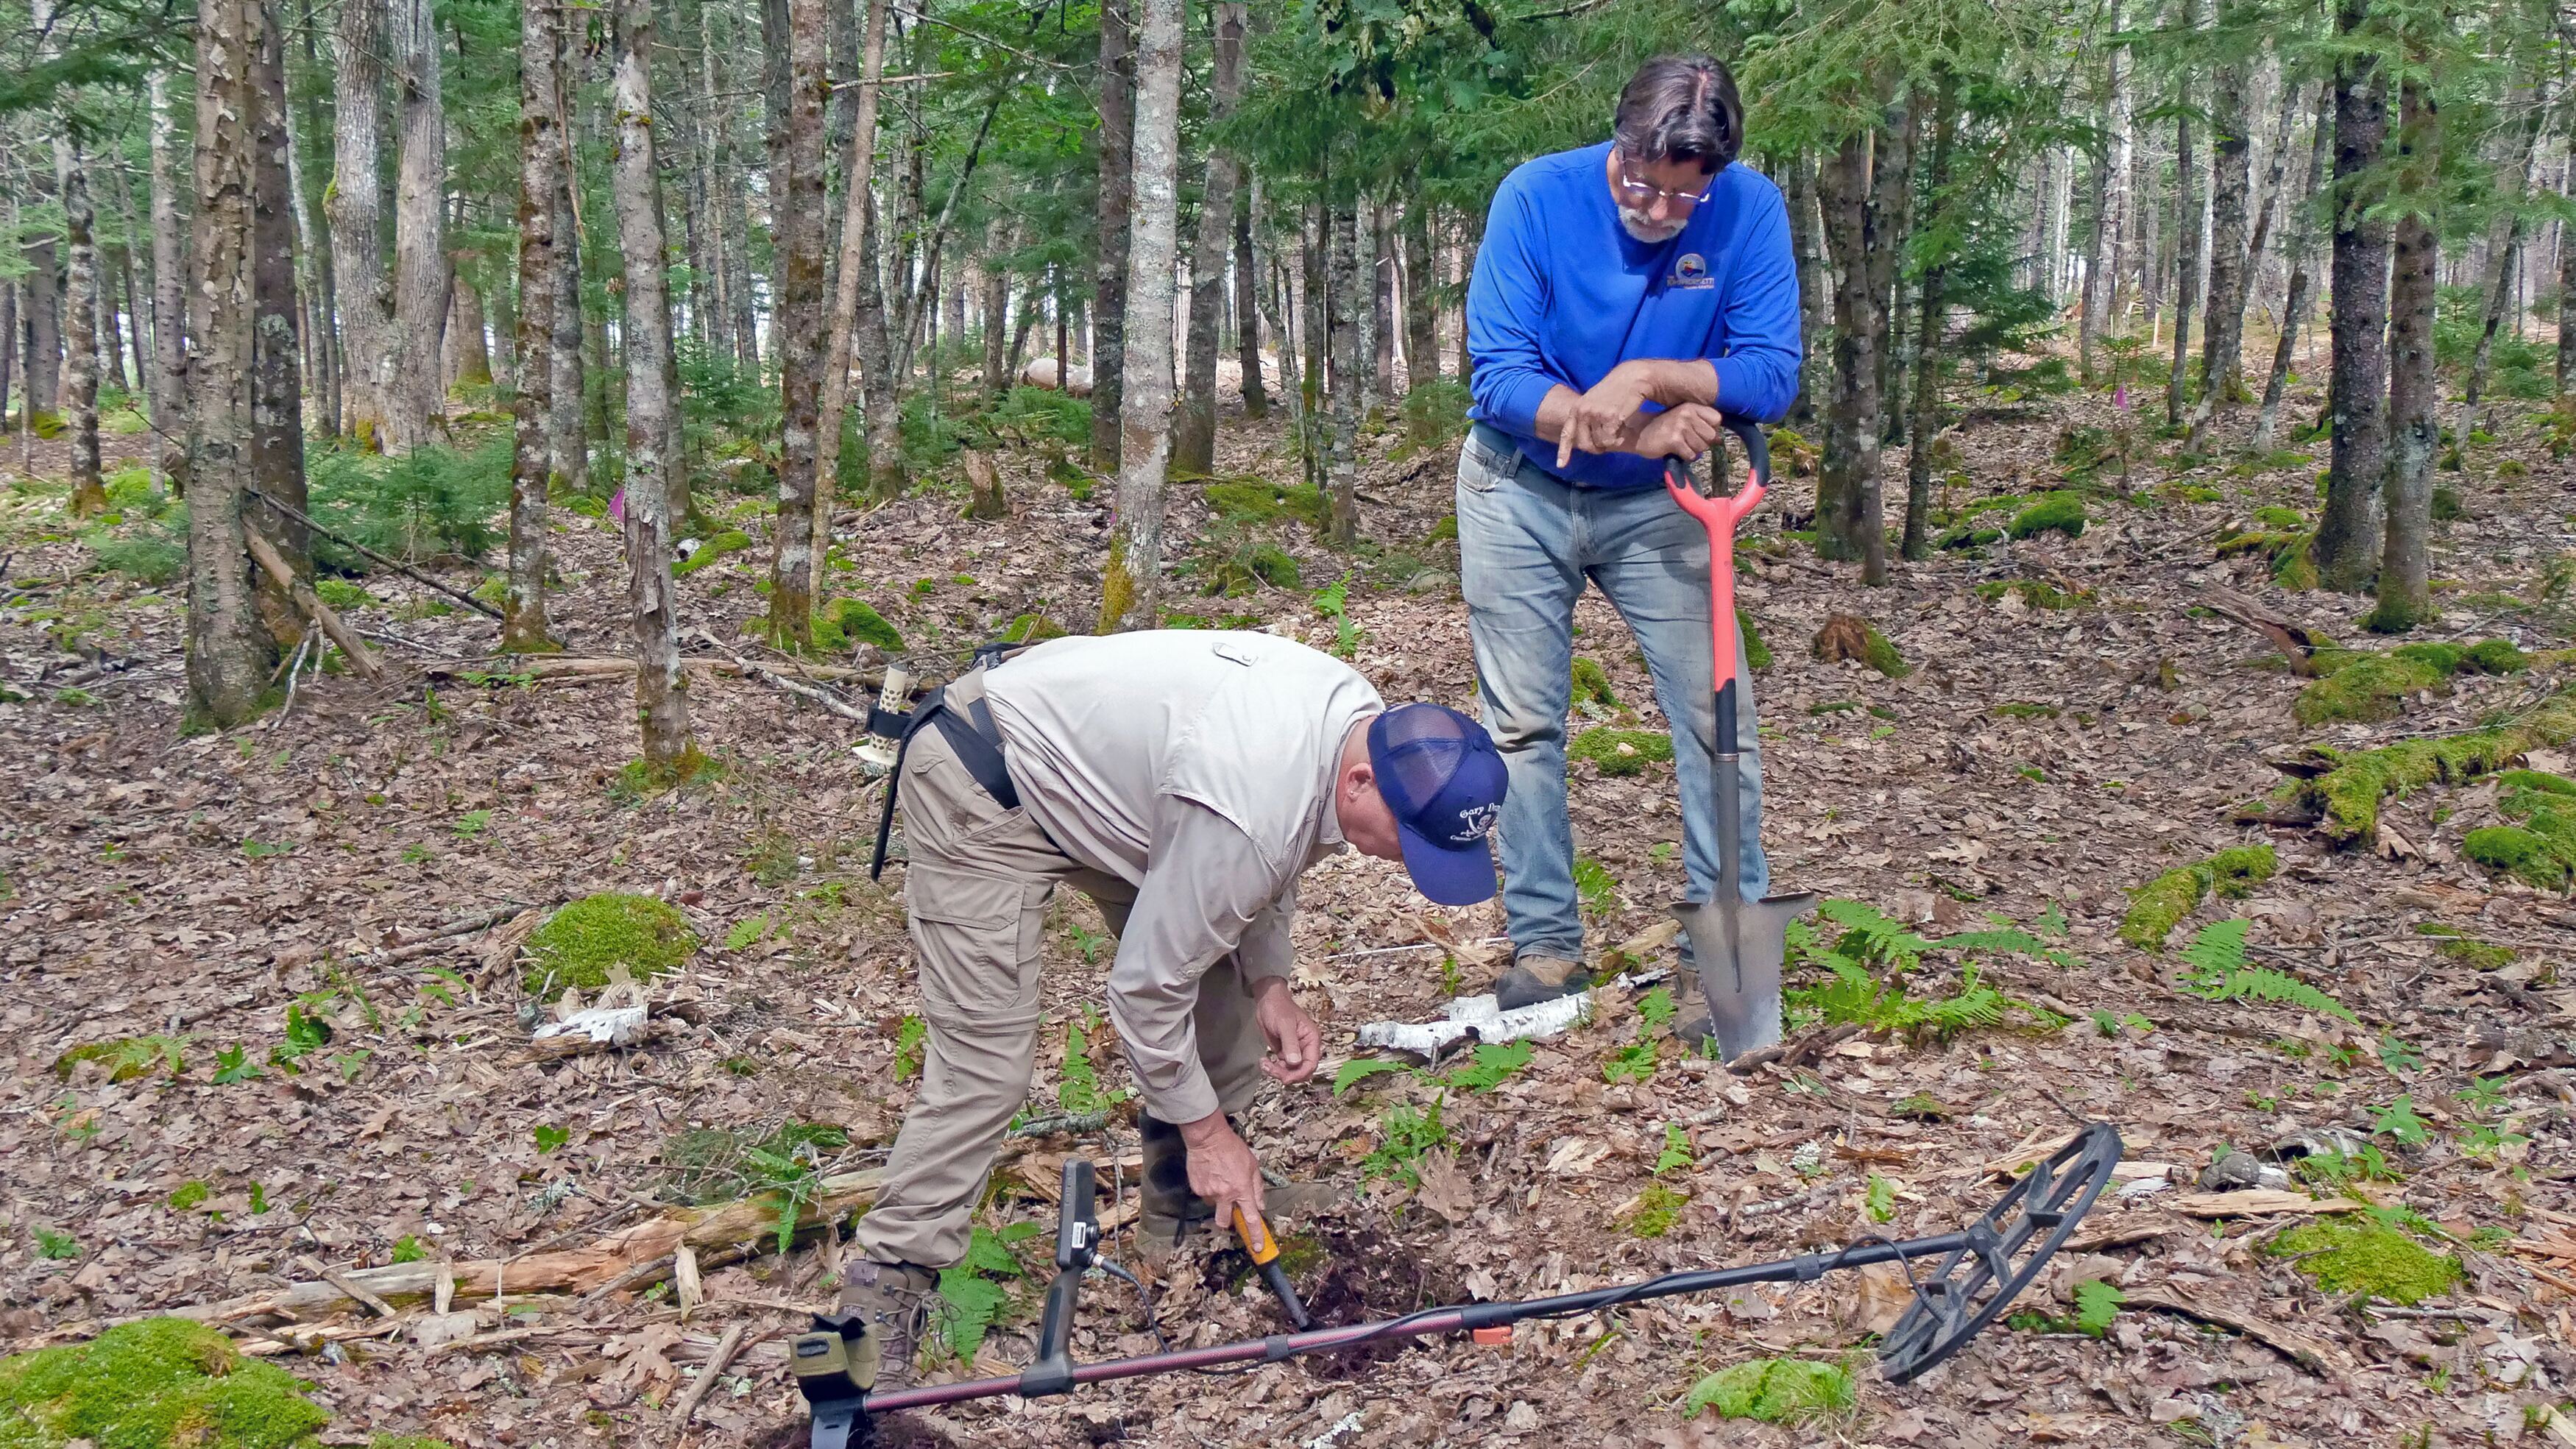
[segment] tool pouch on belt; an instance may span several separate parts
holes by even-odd
[[[960,706],[951,705],[946,697],[953,684],[932,689],[912,712],[898,740],[894,766],[887,778],[887,791],[871,862],[871,880],[880,878],[886,859],[905,757],[913,736],[926,725],[936,727],[977,786],[1007,810],[1019,807],[1019,796],[1007,772],[1001,737],[982,694]],[[975,651],[976,669],[988,671],[1028,646],[986,645]]]

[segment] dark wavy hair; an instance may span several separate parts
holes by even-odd
[[[1614,118],[1614,140],[1622,156],[1646,165],[1669,160],[1696,161],[1714,175],[1735,161],[1742,147],[1743,111],[1735,81],[1722,62],[1706,55],[1671,55],[1652,58],[1638,69],[1623,90]]]

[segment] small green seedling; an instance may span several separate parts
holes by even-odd
[[[536,1148],[540,1155],[550,1155],[567,1144],[569,1140],[569,1130],[560,1126],[549,1124],[539,1124],[533,1128],[533,1137]]]

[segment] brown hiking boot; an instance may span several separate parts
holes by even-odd
[[[938,1284],[936,1271],[910,1263],[886,1264],[864,1259],[853,1264],[839,1298],[841,1311],[861,1315],[867,1333],[862,1353],[873,1353],[878,1359],[873,1382],[879,1391],[906,1387],[911,1383],[917,1349],[927,1321],[929,1299]]]
[[[1137,1238],[1140,1253],[1150,1261],[1157,1261],[1176,1247],[1194,1224],[1214,1219],[1214,1205],[1189,1189],[1187,1170],[1187,1144],[1178,1126],[1140,1112],[1139,1123],[1143,1144],[1143,1176]]]
[[[1575,994],[1589,988],[1593,975],[1577,961],[1541,955],[1523,955],[1496,978],[1494,989],[1499,1010],[1511,1010]]]

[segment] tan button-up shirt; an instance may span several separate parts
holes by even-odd
[[[1137,887],[1136,898],[1107,983],[1108,1004],[1151,1112],[1171,1122],[1194,1121],[1219,1109],[1198,1057],[1192,1019],[1201,974],[1231,952],[1251,979],[1287,975],[1292,965],[1290,928],[1298,874],[1344,844],[1332,799],[1342,748],[1352,726],[1384,709],[1379,693],[1349,666],[1299,643],[1256,632],[1150,631],[1049,641],[987,672],[985,688],[1013,782],[1031,816],[1069,857]]]

